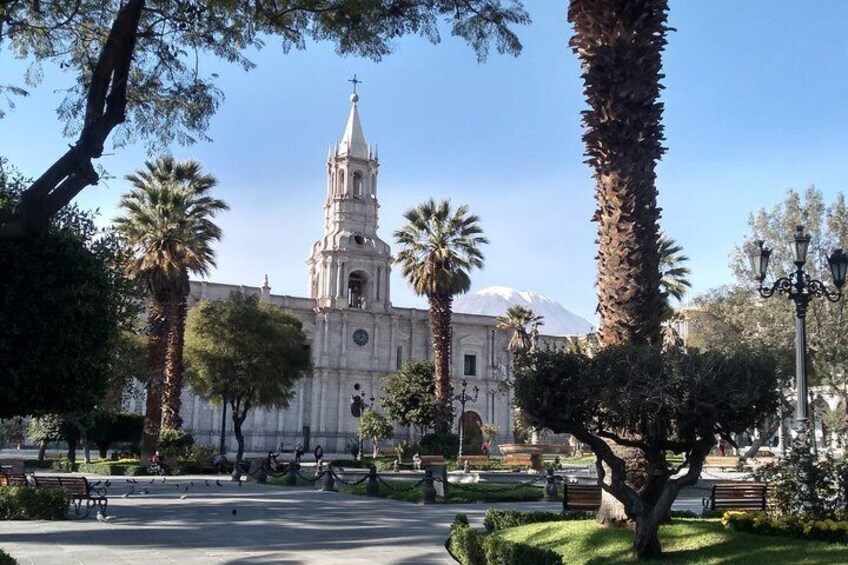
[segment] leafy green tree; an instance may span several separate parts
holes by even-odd
[[[605,347],[592,358],[569,352],[535,352],[520,370],[515,386],[516,402],[531,425],[569,434],[590,447],[598,460],[596,467],[604,490],[622,504],[628,518],[636,524],[633,551],[635,559],[658,557],[662,554],[658,532],[680,490],[698,482],[706,456],[716,444],[716,433],[727,438],[759,424],[776,410],[779,401],[777,362],[769,351],[743,349],[730,354],[673,349],[663,353],[657,346],[631,346]],[[610,443],[635,449],[647,463],[647,480],[637,488],[629,481],[628,467],[633,461],[615,452]],[[669,463],[666,453],[682,454],[684,462],[679,467]]]
[[[125,177],[134,186],[120,201],[124,215],[115,220],[116,227],[125,238],[132,253],[126,272],[142,281],[148,294],[149,374],[146,383],[147,393],[145,433],[143,455],[148,458],[155,451],[159,427],[179,428],[183,371],[183,353],[187,300],[190,289],[189,273],[206,275],[215,264],[213,244],[221,238],[221,229],[211,220],[220,212],[228,209],[227,204],[209,195],[217,182],[213,176],[201,173],[201,165],[196,161],[175,161],[171,156],[163,156],[153,161],[146,161],[145,168]]]
[[[63,431],[64,418],[56,414],[50,414],[42,416],[33,418],[29,421],[27,435],[30,441],[39,445],[38,461],[43,461],[45,457],[47,447],[49,443],[64,440]]]
[[[91,409],[101,403],[110,383],[123,331],[133,331],[139,311],[137,286],[122,273],[123,244],[114,231],[98,229],[95,224],[96,214],[72,206],[65,209],[53,219],[47,232],[36,237],[6,242],[0,247],[0,337],[0,372],[3,376],[3,393],[0,397],[0,417],[47,414]],[[29,180],[5,160],[0,158],[0,215],[17,208],[21,201],[21,189]]]
[[[338,54],[362,56],[378,61],[392,52],[395,39],[414,33],[435,43],[440,40],[440,22],[449,25],[451,34],[467,40],[482,61],[493,43],[499,53],[519,54],[521,45],[511,26],[530,22],[519,0],[295,0],[286,2],[197,0],[3,0],[0,4],[0,50],[33,64],[25,76],[30,87],[39,83],[45,64],[72,73],[76,80],[59,107],[60,118],[65,124],[65,134],[76,138],[69,149],[27,188],[22,207],[0,224],[0,237],[18,236],[40,228],[85,187],[97,183],[100,177],[93,164],[103,153],[112,131],[121,126],[113,140],[115,146],[141,139],[159,149],[175,141],[186,144],[204,138],[211,117],[224,99],[216,83],[217,74],[203,72],[198,64],[202,54],[237,64],[246,71],[254,67],[246,52],[263,47],[267,38],[279,43],[283,50],[304,49],[309,43],[326,41],[335,45]],[[0,86],[0,95],[24,92],[21,86]]]
[[[451,399],[452,391],[450,370],[451,358],[452,329],[451,325],[453,296],[469,291],[471,282],[469,273],[473,268],[483,269],[484,260],[481,247],[488,243],[479,224],[479,217],[470,213],[468,205],[461,205],[454,211],[447,200],[436,202],[431,199],[404,213],[407,223],[395,232],[394,236],[401,248],[396,259],[404,276],[418,295],[425,296],[429,303],[429,319],[432,338],[435,364],[435,393],[439,403],[435,421],[436,433],[446,433],[450,430],[452,415]]]
[[[389,419],[401,426],[413,426],[420,438],[433,424],[437,413],[438,401],[435,395],[435,381],[434,377],[435,367],[433,362],[411,359],[406,362],[398,373],[384,377],[382,384],[382,392],[379,402]]]
[[[358,422],[358,432],[361,438],[370,438],[372,442],[372,457],[376,458],[379,454],[379,441],[393,438],[393,427],[385,416],[373,410],[369,409],[364,411]]]
[[[734,251],[730,265],[736,279],[735,284],[712,290],[696,298],[686,314],[689,322],[689,346],[728,351],[740,344],[778,349],[789,355],[794,351],[794,307],[791,301],[774,298],[766,302],[757,296],[748,258],[749,246],[740,243]],[[819,190],[812,187],[802,193],[791,189],[783,201],[769,209],[760,209],[749,216],[749,233],[745,241],[763,239],[773,250],[770,263],[770,281],[794,271],[792,243],[795,226],[803,224],[812,237],[805,267],[813,277],[830,283],[830,276],[826,258],[834,248],[848,248],[848,209],[844,193],[837,194],[833,202],[828,204]],[[848,336],[844,329],[848,323],[843,305],[825,300],[812,300],[807,311],[807,334],[810,353],[810,377],[814,385],[823,386],[840,399],[843,407],[848,405]],[[772,436],[781,418],[776,418],[760,433],[761,437]],[[786,399],[783,412],[787,416],[792,406]],[[785,396],[789,396],[791,383],[784,383]],[[760,446],[756,443],[746,455],[753,455]],[[848,429],[842,428],[834,431],[845,433]]]
[[[271,407],[286,408],[293,398],[296,382],[312,367],[307,338],[300,321],[277,307],[234,292],[226,301],[202,301],[189,312],[186,335],[186,353],[191,369],[188,374],[189,385],[198,393],[213,402],[226,402],[230,405],[234,432],[238,442],[237,461],[241,462],[244,451],[244,438],[242,426],[250,410],[255,407]]]

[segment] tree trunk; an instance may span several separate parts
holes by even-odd
[[[567,19],[573,23],[575,32],[569,45],[581,60],[585,95],[590,109],[582,113],[587,162],[595,171],[597,208],[593,220],[598,223],[597,281],[599,325],[597,336],[602,347],[624,344],[661,344],[661,315],[664,303],[660,288],[658,225],[660,214],[657,198],[655,166],[663,154],[662,104],[659,100],[662,64],[661,55],[666,40],[667,1],[633,2],[626,0],[570,0]],[[623,508],[611,497],[605,497],[598,515],[601,521],[623,515]],[[625,453],[620,453],[636,473],[631,479],[638,480],[645,467]]]
[[[145,416],[142,443],[142,461],[149,460],[158,448],[158,440],[161,421],[162,383],[167,347],[168,320],[167,313],[167,298],[164,292],[159,291],[152,296],[148,304],[148,326],[146,330],[148,334],[148,380],[146,384],[146,399]]]
[[[43,462],[45,458],[46,452],[48,446],[48,442],[45,438],[40,441],[40,445],[37,459],[39,462]]]
[[[108,451],[109,445],[107,444],[100,444],[102,445],[98,445],[99,454],[99,458],[104,460],[108,458]]]
[[[452,344],[452,330],[451,326],[452,310],[452,295],[429,295],[430,310],[429,314],[430,322],[430,328],[433,341],[435,372],[435,394],[438,401],[438,405],[434,426],[436,433],[446,433],[451,430],[452,414],[451,360]]]
[[[76,463],[76,455],[78,439],[77,438],[73,438],[68,440],[68,444],[67,459],[72,463]]]
[[[233,472],[233,478],[240,477],[241,469],[241,465],[245,449],[245,445],[244,436],[242,430],[242,425],[246,418],[250,406],[249,402],[245,402],[242,410],[240,401],[231,402],[231,407],[233,426],[233,431],[237,441],[237,450]]]
[[[25,237],[29,234],[44,231],[51,216],[70,202],[82,189],[99,181],[99,177],[91,161],[102,156],[105,143],[112,130],[124,121],[131,67],[141,14],[145,4],[145,0],[128,0],[119,9],[113,24],[96,61],[92,66],[88,83],[85,110],[80,133],[76,142],[23,193],[19,209],[10,221],[0,224],[0,239]]]
[[[183,385],[183,357],[185,326],[187,313],[187,304],[186,295],[181,292],[178,296],[175,296],[171,305],[169,314],[170,322],[167,337],[167,349],[165,361],[164,380],[162,404],[162,419],[161,424],[163,428],[181,428],[182,420],[180,416],[181,404],[181,396]]]
[[[634,560],[651,559],[661,558],[662,552],[658,534],[660,521],[650,517],[641,518],[636,521],[635,536],[633,546]]]
[[[608,444],[616,456],[625,462],[627,481],[629,487],[639,490],[646,483],[648,463],[639,449],[623,447],[609,440]],[[602,489],[601,505],[597,514],[597,520],[601,525],[610,526],[632,526],[632,521],[627,515],[624,505],[613,496]],[[609,485],[612,479],[612,471],[606,466],[605,484]]]
[[[744,459],[755,457],[760,449],[778,430],[780,425],[780,421],[778,421],[765,430],[760,433],[758,438],[753,439],[752,443],[742,457]]]

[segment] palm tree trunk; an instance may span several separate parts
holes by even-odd
[[[569,45],[581,59],[585,94],[589,107],[583,114],[587,163],[595,169],[597,210],[593,219],[598,223],[598,310],[600,321],[597,337],[601,347],[623,344],[660,344],[663,299],[660,287],[659,248],[657,192],[655,167],[663,153],[662,104],[659,100],[662,74],[662,51],[666,43],[668,0],[570,0],[568,18],[576,31]],[[644,478],[646,465],[636,452],[611,444],[616,455],[628,462],[628,484],[635,484]],[[601,522],[616,522],[625,517],[623,506],[613,497],[604,495],[598,517]]]
[[[452,310],[452,295],[429,295],[430,310],[429,314],[430,326],[433,342],[435,373],[435,393],[438,403],[434,427],[436,433],[446,433],[450,431],[452,416],[451,398],[452,394],[451,377],[452,330],[451,326]]]
[[[163,428],[181,428],[182,420],[180,416],[181,404],[181,396],[183,385],[183,356],[185,328],[187,313],[187,297],[182,293],[175,297],[171,305],[170,312],[171,321],[167,337],[167,349],[165,363],[161,424]]]
[[[157,449],[161,418],[162,383],[167,347],[168,320],[167,313],[167,301],[163,292],[157,292],[151,298],[148,305],[148,380],[146,384],[146,399],[145,416],[142,443],[142,460],[146,460],[153,456]]]

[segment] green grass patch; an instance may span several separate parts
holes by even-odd
[[[837,563],[848,563],[848,545],[836,544],[779,537],[765,536],[729,531],[722,526],[719,520],[679,519],[672,524],[661,527],[660,537],[665,557],[663,563],[710,565],[738,564],[749,565],[764,563],[771,565],[829,565]],[[494,534],[508,541],[526,543],[539,548],[549,549],[561,555],[565,564],[631,564],[631,547],[634,532],[626,529],[602,528],[593,521],[566,521],[534,524],[503,530]]]

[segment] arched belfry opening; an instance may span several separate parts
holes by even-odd
[[[361,199],[363,195],[363,179],[362,174],[358,171],[354,172],[352,177],[353,189],[353,198]]]
[[[337,177],[337,194],[341,196],[345,195],[345,174],[344,170],[339,170]]]
[[[367,288],[367,276],[362,271],[357,271],[350,274],[348,278],[348,305],[350,308],[365,309],[367,305],[367,296],[366,292]]]

